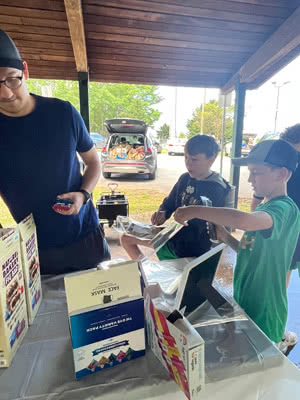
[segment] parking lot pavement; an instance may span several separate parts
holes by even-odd
[[[159,190],[168,194],[177,181],[180,175],[187,171],[184,162],[184,156],[170,156],[167,154],[158,154],[158,168],[156,180],[149,180],[143,175],[132,175],[128,174],[116,175],[109,179],[105,179],[101,176],[99,183],[101,186],[105,186],[109,183],[118,183],[120,190],[124,190],[127,188],[143,188]],[[240,197],[245,198],[252,198],[252,190],[251,186],[248,182],[248,171],[247,167],[242,167],[240,171]],[[223,157],[223,177],[229,181],[231,161],[229,157]],[[220,157],[218,157],[213,165],[212,169],[219,173],[220,170]]]

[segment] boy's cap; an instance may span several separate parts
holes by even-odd
[[[7,33],[0,29],[0,67],[6,67],[15,68],[20,70],[24,70],[24,67],[19,52],[11,38],[7,35]]]
[[[297,150],[290,144],[284,140],[279,139],[277,140],[269,140],[263,141],[254,146],[249,153],[247,157],[243,157],[237,158],[232,159],[233,164],[240,166],[244,166],[250,164],[263,164],[265,163],[280,167],[284,167],[292,171],[296,170],[298,159]]]

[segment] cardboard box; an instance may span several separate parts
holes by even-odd
[[[1,229],[0,232],[0,367],[9,367],[10,364],[28,328],[27,314],[23,275],[19,237],[19,233],[17,229]]]
[[[144,300],[141,293],[140,275],[137,262],[127,262],[106,270],[92,270],[69,275],[65,277],[65,284],[68,308],[70,329],[73,351],[76,378],[91,374],[96,371],[122,364],[145,354],[144,313]]]
[[[42,300],[42,291],[40,271],[38,248],[36,229],[32,213],[18,224],[21,242],[21,249],[23,270],[25,285],[25,291],[27,304],[28,318],[29,325],[31,325],[36,315]]]
[[[201,398],[205,382],[204,353],[204,342],[202,338],[187,320],[177,311],[171,314],[173,318],[174,322],[170,322],[167,318],[171,318],[166,313],[159,310],[155,307],[149,295],[148,294],[145,303],[145,311],[148,343],[155,355],[169,372],[170,376],[174,379],[189,400],[195,400]]]

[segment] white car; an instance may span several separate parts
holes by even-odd
[[[184,154],[184,148],[187,141],[187,139],[181,139],[175,138],[177,139],[172,139],[168,140],[167,145],[167,150],[169,155]]]

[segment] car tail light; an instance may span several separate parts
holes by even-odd
[[[147,149],[147,153],[152,154],[152,152],[151,148],[148,147]]]
[[[106,147],[105,145],[102,149],[102,152],[106,152]]]
[[[173,144],[168,144],[168,146],[173,146]]]

